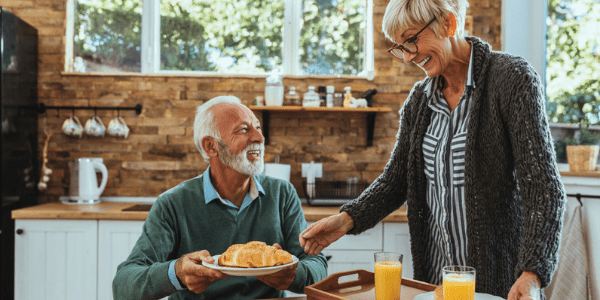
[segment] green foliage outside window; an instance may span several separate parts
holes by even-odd
[[[161,23],[160,34],[160,70],[197,71],[207,71],[227,73],[264,73],[281,67],[283,59],[289,59],[283,55],[284,1],[260,0],[162,0],[160,4]],[[316,74],[357,74],[362,71],[364,62],[364,34],[366,23],[365,10],[366,0],[304,0],[303,20],[297,20],[303,23],[300,40],[300,63],[303,75]],[[76,10],[75,37],[75,55],[125,71],[140,71],[141,59],[141,0],[79,0]]]
[[[598,31],[600,27],[600,0],[548,0],[547,35],[547,53],[546,86],[548,116],[551,122],[579,124],[583,121],[588,124],[596,125],[600,124],[600,35]]]

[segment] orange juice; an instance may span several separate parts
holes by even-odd
[[[443,278],[443,292],[445,300],[473,300],[475,295],[475,279],[474,275],[470,274],[445,274]]]
[[[377,261],[374,266],[375,274],[375,288],[376,300],[400,300],[402,265],[399,261]]]

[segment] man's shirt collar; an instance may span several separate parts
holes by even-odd
[[[203,175],[204,198],[206,205],[214,200],[220,200],[220,202],[228,206],[238,209],[236,206],[227,199],[222,199],[212,184],[210,177],[210,165],[206,170]],[[238,211],[241,211],[250,204],[250,203],[258,198],[260,194],[264,195],[265,193],[263,188],[260,184],[256,177],[257,176],[252,176],[250,182],[250,187],[249,192],[245,195],[244,200]]]

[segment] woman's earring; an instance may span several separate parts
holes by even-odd
[[[449,28],[448,33],[448,37],[453,37],[456,32],[457,26],[457,22],[454,14],[452,13],[450,13]]]

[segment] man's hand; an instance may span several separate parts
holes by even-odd
[[[275,273],[260,276],[256,276],[257,279],[270,286],[278,290],[286,290],[292,283],[295,277],[296,273],[296,269],[298,264],[293,265],[285,268]],[[275,243],[273,246],[278,249],[282,249],[279,244]]]
[[[345,212],[325,218],[317,222],[312,224],[299,235],[299,241],[301,246],[304,247],[305,252],[310,255],[317,255],[325,248],[346,234],[351,229],[354,227],[354,223],[351,217]]]
[[[507,300],[539,300],[541,291],[541,284],[537,274],[528,271],[524,271],[512,287],[508,295]]]
[[[202,265],[202,261],[212,264],[214,260],[206,249],[201,251],[195,252],[184,255],[177,260],[175,264],[175,271],[178,278],[188,289],[197,294],[204,292],[215,280],[225,278],[229,276],[219,271],[208,268]]]

